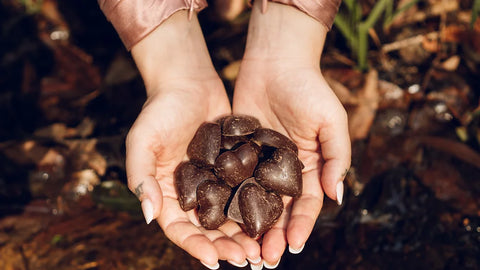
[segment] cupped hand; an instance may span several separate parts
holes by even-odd
[[[231,113],[230,104],[221,81],[211,64],[196,17],[190,23],[185,12],[177,12],[146,38],[132,48],[132,54],[145,82],[148,97],[142,110],[128,134],[126,142],[126,167],[129,187],[140,199],[147,224],[154,218],[170,240],[206,265],[212,268],[218,267],[218,260],[227,260],[234,265],[242,265],[246,263],[246,258],[255,259],[260,257],[260,248],[257,242],[247,236],[238,225],[231,221],[226,223],[216,230],[206,230],[201,227],[194,210],[185,212],[180,208],[174,184],[173,174],[177,165],[186,158],[186,150],[198,127],[205,121],[213,121],[217,118]]]
[[[264,126],[278,131],[291,138],[297,145],[299,149],[299,157],[305,166],[303,170],[303,194],[297,199],[293,200],[289,198],[284,199],[286,208],[280,220],[264,237],[262,247],[262,255],[267,263],[274,264],[280,259],[287,242],[294,251],[302,248],[313,228],[322,206],[324,192],[329,197],[341,203],[343,195],[343,179],[350,165],[350,142],[348,134],[347,119],[345,110],[322,76],[318,68],[287,62],[270,62],[244,58],[236,85],[233,103],[233,112],[237,114],[248,114],[257,117]]]
[[[303,170],[303,194],[297,199],[284,197],[285,210],[280,219],[272,229],[264,235],[262,245],[262,256],[266,264],[272,266],[277,264],[288,243],[291,253],[300,252],[310,235],[323,204],[324,194],[341,204],[343,195],[343,179],[350,166],[351,150],[346,113],[342,105],[324,79],[319,68],[320,57],[326,34],[326,28],[300,11],[288,6],[270,3],[266,14],[261,14],[259,4],[256,0],[252,13],[246,50],[236,83],[233,101],[233,113],[253,115],[258,118],[263,126],[279,131],[293,140],[299,148],[299,157],[305,166]]]

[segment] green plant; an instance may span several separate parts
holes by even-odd
[[[368,69],[367,59],[368,47],[368,33],[369,29],[373,28],[380,18],[382,14],[385,14],[384,19],[384,28],[388,27],[396,16],[400,14],[416,4],[420,0],[413,0],[394,11],[394,0],[378,0],[366,18],[363,18],[359,1],[353,0],[343,0],[344,5],[336,17],[334,23],[335,25],[347,40],[349,46],[353,53],[357,58],[357,64],[359,69],[363,71]],[[476,0],[476,2],[480,2],[480,0]]]
[[[470,26],[473,28],[473,26],[480,12],[480,0],[475,0],[473,4],[472,11]]]
[[[43,2],[43,0],[17,0],[20,4],[24,6],[26,11],[28,14],[32,14],[40,12]]]

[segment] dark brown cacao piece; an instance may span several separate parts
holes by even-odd
[[[267,192],[264,188],[259,185],[248,183],[241,188],[238,201],[241,214],[245,227],[245,229],[248,235],[253,238],[258,238],[270,229],[278,220],[283,210],[283,203],[281,197],[275,193],[271,192]]]
[[[240,210],[239,205],[239,201],[238,203],[240,191],[244,185],[251,183],[256,185],[260,185],[255,181],[254,177],[251,177],[242,182],[242,183],[238,188],[231,201],[228,207],[227,216],[230,219],[238,223],[243,224],[243,219],[242,219]]]
[[[216,175],[227,183],[229,186],[234,187],[252,175],[256,166],[258,162],[258,155],[259,151],[258,147],[254,144],[246,143],[235,150],[222,153],[215,161],[214,170]]]
[[[225,213],[226,205],[230,197],[231,193],[231,188],[225,184],[219,181],[212,181],[208,180],[203,182],[198,186],[197,191],[197,198],[199,206],[198,211],[198,215],[200,223],[204,228],[211,230],[216,229],[224,223],[227,219]]]
[[[190,160],[196,163],[206,166],[213,166],[216,159],[220,152],[221,142],[221,129],[219,124],[206,122],[199,127],[189,145],[187,149],[187,154]]]
[[[284,135],[274,130],[261,127],[259,120],[254,117],[245,115],[228,115],[217,119],[214,123],[206,122],[199,127],[187,149],[187,155],[191,161],[179,163],[174,173],[174,183],[178,196],[179,203],[184,212],[196,208],[200,224],[207,229],[216,229],[229,219],[238,223],[250,237],[256,238],[260,237],[274,226],[283,212],[283,204],[281,195],[296,197],[301,196],[303,186],[302,177],[303,164],[298,158],[298,149],[294,142]]]
[[[250,116],[242,115],[232,115],[223,119],[222,132],[223,136],[242,136],[252,134],[256,129],[261,127],[259,120],[254,117]]]
[[[221,143],[221,148],[227,150],[231,150],[235,148],[237,146],[241,144],[245,143],[249,141],[249,138],[246,136],[223,136],[222,134]]]
[[[255,178],[259,184],[266,188],[268,190],[277,192],[279,194],[294,197],[300,196],[302,192],[302,165],[296,154],[291,150],[284,148],[278,148],[273,154],[271,158],[259,164],[255,172]]]
[[[197,198],[196,193],[198,185],[202,182],[206,180],[210,180],[215,181],[217,180],[216,176],[211,171],[197,167],[194,163],[187,161],[179,164],[175,170],[174,175],[174,183],[177,193],[180,206],[184,211],[188,211],[197,207]]]
[[[295,143],[288,138],[284,135],[274,130],[266,128],[258,128],[255,132],[253,136],[252,141],[261,146],[268,146],[276,148],[286,148],[292,150],[296,154],[298,154],[298,149]]]

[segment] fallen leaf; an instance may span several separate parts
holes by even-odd
[[[368,136],[369,131],[375,117],[379,102],[378,81],[378,72],[372,68],[367,75],[364,86],[362,90],[358,92],[358,98],[359,102],[357,106],[349,113],[349,127],[350,137],[352,141],[364,139]]]
[[[455,71],[458,67],[460,63],[461,58],[457,55],[454,55],[447,59],[443,62],[440,65],[441,68],[448,71]]]

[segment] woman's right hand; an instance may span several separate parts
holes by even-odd
[[[195,16],[190,22],[186,11],[178,11],[132,48],[132,54],[144,80],[147,91],[147,101],[128,134],[126,142],[126,165],[129,188],[136,194],[142,203],[142,209],[148,224],[153,218],[157,220],[167,237],[177,245],[208,266],[214,268],[220,260],[227,260],[235,265],[246,265],[246,258],[254,261],[260,258],[260,248],[257,242],[246,235],[236,223],[229,221],[216,230],[206,230],[200,226],[194,210],[185,212],[180,208],[174,186],[173,172],[178,164],[186,158],[186,149],[200,124],[231,113],[230,105],[221,81],[213,67],[198,22]]]

